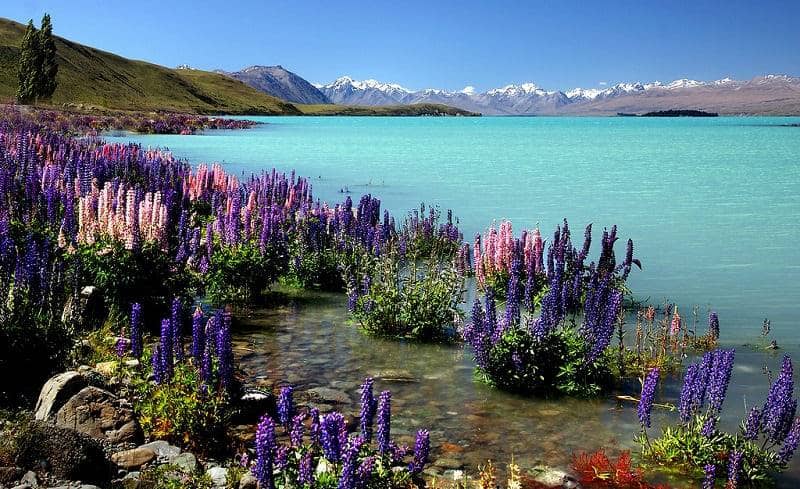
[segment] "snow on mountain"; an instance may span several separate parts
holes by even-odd
[[[738,81],[728,78],[707,82],[684,78],[665,83],[655,81],[647,83],[637,82],[622,82],[606,88],[576,88],[566,91],[549,91],[531,82],[512,84],[480,92],[470,85],[459,91],[452,91],[430,88],[416,91],[408,89],[398,84],[381,82],[373,79],[358,81],[348,77],[342,77],[326,85],[315,85],[334,103],[354,105],[388,105],[422,103],[439,103],[486,114],[559,114],[565,106],[590,106],[624,97],[644,97],[652,93],[660,98],[691,94],[700,89],[707,91],[739,90],[747,86],[771,86],[777,84],[793,86],[800,84],[800,79],[784,75],[766,75],[746,82]]]

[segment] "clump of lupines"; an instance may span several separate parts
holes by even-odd
[[[727,472],[729,487],[736,487],[744,477],[747,482],[766,480],[786,468],[800,442],[800,420],[797,416],[797,401],[794,397],[793,369],[791,360],[787,355],[782,361],[780,373],[772,384],[763,407],[753,406],[744,414],[738,436],[720,430],[718,426],[732,373],[735,353],[733,349],[727,350],[718,349],[704,354],[701,360],[687,367],[678,407],[680,423],[676,426],[666,427],[660,437],[650,440],[645,432],[640,439],[645,455],[667,464],[679,461],[698,471],[702,469],[705,474],[703,487],[713,487],[714,478]],[[722,465],[718,453],[728,453],[728,467]]]
[[[643,381],[641,394],[637,409],[638,420],[644,429],[651,427],[651,413],[655,398],[655,392],[659,381],[660,371],[658,368],[653,368],[648,373]]]
[[[491,228],[483,238],[477,237],[474,249],[476,275],[486,291],[484,307],[476,297],[472,308],[471,321],[463,329],[463,336],[472,347],[478,368],[490,382],[512,390],[535,391],[554,387],[561,364],[552,366],[544,364],[579,362],[569,371],[578,371],[587,388],[596,392],[600,386],[594,382],[601,377],[602,359],[622,312],[624,283],[632,265],[640,265],[633,255],[631,242],[624,261],[617,265],[613,248],[616,241],[616,227],[604,231],[598,261],[586,264],[592,240],[591,225],[587,226],[582,247],[578,249],[572,245],[570,229],[567,221],[557,228],[548,249],[546,263],[543,257],[544,244],[538,231],[524,233],[521,239],[514,238],[509,221],[503,221],[498,230]],[[545,345],[564,344],[563,335],[578,335],[581,350],[570,352],[568,360],[536,353],[560,349]],[[495,299],[497,284],[504,286],[505,310],[498,314]],[[566,321],[567,315],[584,312],[581,326],[575,329]],[[534,296],[541,298],[539,316],[533,316],[537,305]],[[570,378],[565,384],[574,384]]]
[[[256,432],[256,458],[251,470],[263,487],[315,487],[319,480],[342,489],[356,489],[370,487],[406,487],[409,477],[416,477],[421,473],[428,461],[430,448],[430,436],[427,430],[418,430],[413,455],[405,446],[399,447],[390,438],[389,424],[390,410],[390,392],[384,391],[380,396],[377,435],[374,444],[361,435],[362,426],[353,433],[349,434],[356,427],[348,426],[343,415],[335,411],[320,416],[316,408],[297,414],[288,427],[283,428],[289,436],[289,446],[277,445],[275,431],[279,424],[266,415],[261,419]],[[303,421],[310,417],[311,425],[311,436],[307,439],[302,439]],[[374,408],[374,399],[364,395],[362,413]],[[364,392],[371,392],[373,382],[369,378],[364,381]],[[369,417],[367,431],[371,432],[374,420]]]

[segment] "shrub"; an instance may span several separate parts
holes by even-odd
[[[578,250],[572,246],[567,221],[554,232],[554,239],[548,251],[547,268],[536,268],[541,259],[535,257],[536,238],[511,240],[510,223],[502,228],[504,239],[494,238],[488,242],[504,243],[499,252],[490,243],[487,256],[476,253],[476,274],[483,274],[485,286],[490,269],[497,269],[496,259],[499,254],[509,259],[505,308],[498,311],[493,289],[487,286],[484,306],[476,297],[472,310],[471,322],[464,328],[463,336],[472,346],[480,378],[507,390],[539,395],[563,394],[577,396],[594,396],[610,385],[609,347],[613,333],[621,317],[625,280],[632,264],[636,264],[630,240],[625,261],[616,266],[613,248],[616,238],[616,228],[604,232],[599,262],[584,266],[591,240],[591,226],[587,227],[583,249]],[[528,279],[541,272],[548,279],[545,286],[535,285]],[[581,326],[576,325],[577,314],[583,311]],[[537,306],[541,306],[539,317],[533,316]]]
[[[331,291],[341,291],[345,286],[340,268],[340,253],[330,235],[326,233],[319,218],[314,215],[298,222],[289,240],[288,249],[289,260],[286,273],[281,279],[286,285],[302,288],[310,288]]]
[[[278,247],[269,246],[262,251],[256,243],[250,242],[244,242],[237,244],[219,246],[215,248],[206,273],[202,276],[207,298],[216,305],[234,304],[243,305],[251,303],[260,297],[261,293],[275,282],[285,268],[285,253]]]
[[[738,483],[757,485],[768,485],[772,483],[774,475],[786,469],[800,441],[800,418],[796,417],[797,400],[793,396],[794,387],[792,363],[788,356],[784,358],[780,374],[771,386],[767,399],[762,407],[753,407],[743,419],[738,433],[726,433],[717,428],[733,368],[734,350],[717,350],[705,354],[701,361],[687,368],[678,408],[679,422],[670,426],[665,426],[658,438],[650,439],[647,432],[655,391],[651,381],[644,382],[639,410],[642,432],[637,438],[642,447],[643,455],[651,460],[680,470],[712,486],[717,478],[727,479],[729,487],[737,487]]]
[[[397,253],[389,252],[379,258],[366,261],[374,265],[366,265],[368,270],[359,283],[351,282],[348,292],[353,316],[365,331],[376,335],[430,341],[444,341],[454,339],[457,335],[456,328],[463,314],[459,307],[464,291],[464,278],[450,261],[431,258],[421,265],[414,261],[401,258]]]

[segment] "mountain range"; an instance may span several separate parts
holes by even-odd
[[[513,84],[479,93],[470,87],[460,91],[429,89],[414,91],[392,83],[384,83],[374,80],[357,81],[345,76],[325,85],[316,86],[332,103],[370,105],[428,103],[438,103],[490,115],[613,115],[619,113],[640,113],[658,110],[679,109],[697,109],[724,114],[800,114],[800,78],[786,75],[765,75],[742,81],[727,78],[708,82],[686,79],[677,80],[667,83],[621,83],[602,89],[547,90],[532,83]]]
[[[614,115],[618,113],[642,113],[652,111],[676,109],[695,109],[726,114],[800,115],[800,78],[786,75],[766,75],[747,80],[735,80],[728,78],[712,81],[681,79],[670,82],[620,83],[603,88],[560,90],[547,90],[533,83],[512,84],[478,93],[471,86],[459,91],[435,89],[411,90],[395,83],[387,83],[371,79],[359,81],[345,76],[327,84],[313,84],[280,66],[254,66],[235,72],[226,74],[270,95],[295,103],[326,103],[375,107],[434,103],[489,115]]]

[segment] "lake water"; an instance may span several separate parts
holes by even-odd
[[[632,238],[645,270],[633,272],[629,283],[637,298],[677,302],[686,319],[693,305],[699,305],[702,322],[709,307],[719,312],[723,344],[736,345],[756,340],[763,318],[770,318],[774,339],[790,354],[800,351],[796,309],[800,294],[800,128],[780,125],[800,122],[799,118],[453,118],[261,118],[265,124],[248,131],[223,131],[194,136],[122,136],[114,139],[164,147],[193,162],[221,162],[230,170],[248,173],[274,167],[311,178],[317,197],[339,202],[343,187],[355,194],[373,193],[397,216],[424,202],[453,209],[468,240],[499,218],[511,219],[517,231],[539,224],[546,237],[565,216],[579,237],[583,225],[592,222],[596,231],[616,223],[623,238]],[[528,466],[538,460],[565,460],[574,449],[628,446],[636,429],[634,408],[609,401],[548,403],[513,397],[472,383],[470,355],[457,348],[400,344],[365,338],[346,325],[345,302],[339,297],[318,296],[275,310],[257,312],[237,340],[250,346],[243,364],[255,375],[267,375],[297,384],[300,390],[323,386],[338,388],[357,400],[356,384],[365,375],[392,368],[408,369],[416,382],[378,382],[380,388],[396,390],[398,427],[409,431],[418,424],[430,426],[437,438],[435,456],[447,459],[445,441],[466,448],[462,458],[472,467],[487,457],[504,463],[513,454]],[[729,426],[744,413],[744,403],[761,403],[765,391],[761,365],[776,366],[780,356],[740,348],[727,407]],[[665,385],[663,400],[677,398],[679,385],[675,382]],[[796,462],[783,483],[792,488],[800,467]]]

